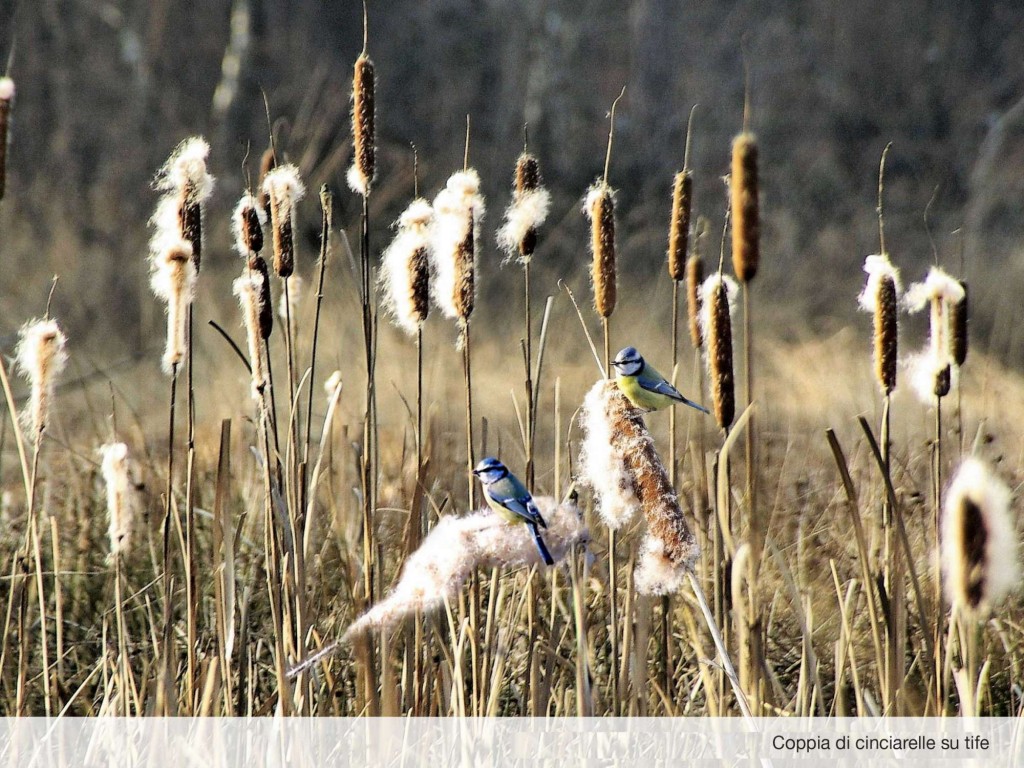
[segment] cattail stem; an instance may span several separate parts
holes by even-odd
[[[157,710],[161,714],[167,714],[171,711],[170,706],[171,697],[170,682],[171,649],[167,646],[167,642],[172,636],[169,624],[171,612],[170,608],[171,598],[171,556],[170,552],[171,522],[173,507],[173,487],[175,418],[178,363],[174,362],[171,366],[169,403],[167,477],[165,488],[165,504],[163,526],[163,594],[165,623],[163,635],[164,642],[162,667],[159,677],[158,703],[162,703],[163,711]]]
[[[468,318],[460,322],[463,346],[463,356],[464,378],[466,396],[467,440],[467,467],[469,472],[468,491],[469,507],[472,511],[476,507],[475,486],[475,479],[472,472],[475,465],[474,458],[474,440],[472,386],[471,351],[470,323]]]
[[[313,390],[312,384],[315,375],[322,303],[323,299],[323,291],[327,260],[330,254],[330,234],[332,219],[332,211],[333,197],[327,186],[323,185],[320,191],[320,197],[322,212],[321,242],[320,247],[316,303],[312,339],[310,369],[310,392],[307,402],[306,423],[304,451],[304,462],[308,465],[311,436]]]
[[[934,426],[934,441],[932,447],[932,490],[935,551],[933,560],[934,568],[934,590],[933,601],[935,621],[934,627],[935,699],[935,716],[943,716],[946,706],[945,670],[944,659],[945,654],[944,635],[946,628],[946,615],[943,609],[942,596],[943,592],[940,541],[941,519],[942,418],[941,397],[936,396],[935,401]]]
[[[604,348],[605,370],[609,379],[613,378],[613,370],[611,366],[611,359],[610,350],[611,346],[610,337],[610,317],[602,317],[603,338]]]
[[[532,377],[532,328],[531,305],[530,276],[530,260],[524,262],[525,334],[526,389],[527,401],[526,440],[526,482],[528,490],[533,491],[535,478],[534,453],[534,416],[535,412],[534,399],[534,383]]]

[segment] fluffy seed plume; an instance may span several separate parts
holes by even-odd
[[[239,200],[232,215],[232,232],[236,250],[242,257],[247,258],[262,251],[264,242],[263,231],[262,227],[266,224],[267,218],[265,210],[261,208],[257,198],[247,191]]]
[[[936,266],[932,267],[924,281],[910,286],[905,297],[905,303],[909,312],[913,313],[923,310],[926,306],[930,308],[930,322],[929,345],[925,350],[912,358],[910,362],[913,384],[922,402],[929,403],[948,394],[954,374],[952,307],[964,299],[965,293],[961,283]]]
[[[4,196],[6,185],[6,172],[10,122],[12,108],[15,91],[14,81],[9,77],[0,77],[0,200]]]
[[[941,546],[941,554],[948,600],[975,618],[984,618],[992,607],[999,603],[1019,580],[1017,537],[1010,513],[1011,491],[982,461],[970,457],[962,463],[947,491],[943,512]]]
[[[127,445],[121,441],[100,446],[101,464],[101,473],[105,484],[107,496],[108,530],[111,557],[126,554],[129,548],[133,523],[140,504],[135,479],[135,467],[130,457]]]
[[[951,325],[952,329],[951,352],[954,364],[958,367],[963,366],[968,353],[969,292],[967,282],[960,280],[960,284],[963,290],[963,298],[951,306]]]
[[[589,189],[585,200],[584,211],[591,223],[592,281],[594,293],[595,309],[602,318],[609,318],[614,311],[617,297],[617,285],[615,239],[615,209],[614,192],[604,181],[598,181]]]
[[[635,575],[636,589],[643,594],[668,594],[678,589],[700,552],[699,545],[686,523],[675,492],[639,409],[632,405],[613,381],[602,380],[595,384],[585,398],[581,419],[585,434],[581,459],[582,479],[595,490],[602,520],[615,530],[629,520],[638,509],[643,512],[648,527],[642,556]]]
[[[274,322],[269,269],[265,259],[258,255],[249,257],[248,264],[249,269],[260,276],[259,326],[261,339],[267,340],[271,336]]]
[[[282,280],[278,306],[279,318],[284,322],[288,322],[288,316],[290,312],[293,328],[296,321],[297,309],[304,295],[305,283],[301,276],[294,275],[287,280]]]
[[[745,132],[738,135],[733,141],[730,185],[732,225],[732,255],[735,274],[740,281],[746,283],[755,277],[759,262],[759,210],[758,187],[758,155],[756,139],[752,133]]]
[[[189,242],[192,248],[192,258],[197,271],[200,267],[203,243],[203,207],[213,191],[214,179],[207,169],[207,161],[210,149],[209,145],[202,137],[191,137],[181,142],[158,173],[154,187],[165,193],[164,200],[158,210],[157,228],[162,229],[165,237],[177,236]]]
[[[491,511],[460,516],[444,515],[416,551],[406,561],[400,579],[388,596],[360,617],[345,631],[343,643],[369,630],[393,627],[416,612],[429,613],[443,606],[445,599],[454,599],[471,573],[478,567],[545,566],[526,525],[511,525]],[[544,539],[555,562],[564,559],[573,545],[587,541],[588,534],[581,521],[578,508],[571,504],[558,505],[552,497],[534,497],[548,526],[544,533]]]
[[[517,160],[515,172],[513,200],[506,211],[504,222],[497,234],[498,244],[508,255],[509,259],[516,258],[525,265],[531,259],[537,244],[537,231],[546,219],[550,208],[550,193],[543,187],[537,158],[525,151]]]
[[[732,325],[735,298],[738,288],[736,282],[726,275],[715,273],[706,279],[700,292],[701,309],[701,330],[706,341],[705,360],[710,379],[715,417],[720,428],[727,429],[732,423],[735,413]]]
[[[702,302],[701,289],[704,279],[704,268],[703,261],[700,255],[696,253],[687,260],[686,267],[687,309],[688,313],[689,331],[692,344],[697,351],[703,347],[703,335],[701,327]]]
[[[233,284],[233,292],[238,300],[242,315],[242,321],[245,328],[251,371],[251,394],[254,401],[259,405],[267,382],[267,371],[260,319],[263,312],[262,301],[264,294],[264,277],[257,272],[247,269]]]
[[[875,376],[884,394],[888,395],[895,389],[897,380],[898,334],[898,309],[902,288],[898,271],[891,263],[886,254],[867,255],[863,268],[868,276],[863,290],[858,297],[860,309],[873,314],[873,333]]]
[[[305,194],[305,189],[297,168],[292,164],[275,167],[267,173],[263,183],[263,189],[267,195],[271,218],[274,265],[274,271],[280,278],[288,277],[294,272],[295,258],[294,231],[295,226],[296,206]]]
[[[685,170],[678,173],[674,176],[672,211],[669,231],[668,254],[668,269],[671,279],[678,282],[686,278],[688,243],[692,203],[692,173]]]
[[[347,174],[347,180],[351,189],[364,197],[368,195],[375,177],[376,166],[375,131],[375,76],[373,63],[364,51],[357,59],[354,67],[352,123],[353,139],[353,163]]]
[[[454,173],[448,180],[445,188],[436,195],[433,205],[434,217],[431,233],[431,252],[436,280],[433,298],[446,317],[458,320],[462,323],[467,323],[475,305],[475,276],[480,226],[485,212],[485,202],[479,192],[480,182],[477,171],[471,169]]]
[[[54,319],[31,320],[21,328],[16,353],[17,366],[30,385],[30,399],[28,408],[22,412],[21,419],[30,439],[38,439],[46,428],[51,410],[56,379],[65,368],[67,360],[66,337]]]
[[[434,211],[427,200],[420,198],[412,202],[396,223],[397,234],[382,256],[382,267],[380,279],[383,288],[388,311],[398,325],[410,335],[415,335],[425,321],[429,311],[430,229]]]
[[[167,332],[165,350],[162,361],[165,372],[172,373],[181,365],[187,353],[186,337],[188,309],[194,298],[196,278],[196,270],[192,255],[192,247],[188,241],[182,239],[171,243],[151,259],[151,287],[155,294],[167,304]]]

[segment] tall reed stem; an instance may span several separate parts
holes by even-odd
[[[171,689],[171,649],[166,642],[173,636],[169,625],[171,614],[171,557],[170,553],[171,521],[173,509],[173,486],[175,418],[178,363],[172,363],[169,401],[167,477],[165,489],[165,504],[163,526],[163,593],[165,625],[162,637],[164,641],[162,666],[159,675],[158,714],[170,714]]]

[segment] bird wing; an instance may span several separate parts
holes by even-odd
[[[546,528],[546,524],[528,491],[523,494],[515,493],[504,493],[492,490],[491,497],[494,502],[526,521]]]
[[[637,381],[641,388],[647,391],[663,395],[681,402],[686,400],[678,390],[674,387],[659,373],[648,365],[641,375],[637,377]]]

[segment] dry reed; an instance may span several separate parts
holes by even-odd
[[[0,199],[3,199],[6,190],[7,158],[9,144],[11,116],[15,91],[15,84],[12,78],[4,76],[0,78]]]

